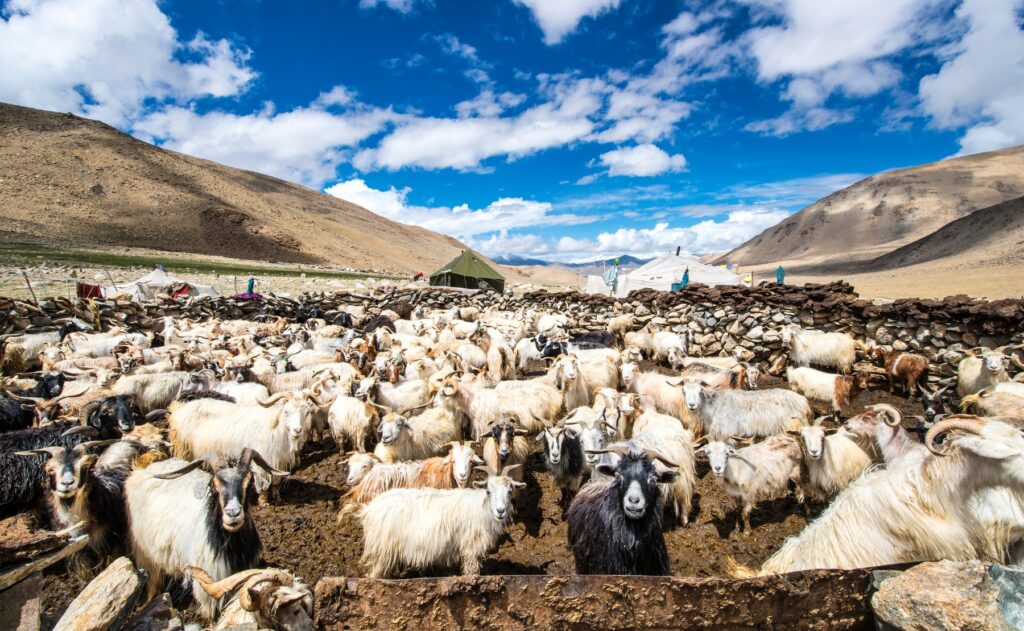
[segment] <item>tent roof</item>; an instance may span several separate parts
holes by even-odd
[[[632,271],[627,275],[633,280],[656,281],[679,282],[685,270],[689,268],[690,282],[712,285],[721,284],[735,284],[739,283],[739,277],[726,269],[702,263],[697,258],[685,253],[677,255],[673,252],[669,252]]]
[[[498,280],[505,280],[502,276],[483,261],[480,257],[470,250],[466,249],[458,256],[449,263],[433,273],[431,276],[435,276],[441,273],[447,272],[468,277]]]

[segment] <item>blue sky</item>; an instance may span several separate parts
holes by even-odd
[[[358,203],[386,217],[451,234],[492,255],[507,253],[569,261],[629,253],[647,256],[680,246],[697,254],[733,247],[821,196],[877,171],[1024,143],[1024,38],[1021,0],[731,0],[719,2],[668,0],[345,0],[294,2],[243,0],[6,0],[0,18],[0,100],[94,117],[160,146],[285,178]]]

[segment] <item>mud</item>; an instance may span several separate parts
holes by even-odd
[[[362,550],[362,533],[357,519],[351,515],[339,524],[336,520],[346,476],[343,458],[331,438],[308,443],[301,465],[284,484],[279,502],[259,507],[254,511],[263,543],[265,564],[292,569],[311,586],[324,577],[361,577],[365,572],[359,561]],[[706,464],[698,461],[696,493],[689,526],[669,521],[665,536],[673,576],[687,578],[725,577],[725,560],[730,557],[743,564],[756,567],[780,547],[785,538],[800,532],[821,508],[805,509],[791,497],[759,505],[751,515],[752,534],[740,534],[734,505],[711,474]],[[544,470],[539,452],[530,459],[524,479],[528,486],[517,495],[515,522],[509,526],[508,535],[483,564],[482,575],[574,574],[574,566],[558,491]],[[89,573],[80,576],[63,569],[49,571],[45,581],[43,607],[50,616],[57,616],[83,587]],[[921,414],[921,405],[879,390],[863,392],[841,411],[844,418],[860,412],[866,405],[885,402],[894,405],[906,415]],[[458,574],[457,568],[405,574],[405,578],[448,576]],[[785,387],[782,379],[764,375],[760,388]],[[814,403],[816,413],[829,414],[827,406]],[[194,616],[194,611],[186,611],[186,617]]]

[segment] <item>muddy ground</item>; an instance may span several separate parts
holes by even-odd
[[[362,550],[362,532],[357,520],[350,516],[340,523],[335,522],[345,488],[346,471],[332,438],[308,443],[301,465],[284,484],[280,502],[256,508],[256,520],[265,549],[263,558],[268,565],[292,569],[310,585],[327,576],[363,576],[359,560]],[[681,577],[726,577],[725,562],[729,556],[746,565],[757,566],[778,549],[786,537],[797,534],[821,508],[804,509],[792,497],[761,504],[751,514],[752,533],[748,536],[740,534],[733,504],[704,463],[698,461],[698,478],[690,525],[669,522],[665,534],[673,575]],[[516,499],[516,516],[504,541],[488,557],[481,571],[485,574],[571,574],[575,571],[558,491],[544,470],[539,452],[530,460],[524,480],[527,484]],[[46,613],[55,620],[87,580],[60,568],[48,572],[43,602]],[[860,413],[864,406],[876,403],[892,403],[906,415],[921,414],[920,405],[879,389],[860,394],[842,413],[844,418]],[[785,387],[782,379],[763,376],[760,388]],[[457,569],[440,570],[423,573],[409,573],[407,577],[452,575]],[[826,407],[815,404],[816,412],[826,414]],[[185,616],[194,617],[192,609]]]

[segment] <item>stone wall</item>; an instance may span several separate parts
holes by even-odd
[[[325,313],[344,305],[361,305],[372,315],[391,302],[408,302],[441,308],[469,305],[507,310],[536,309],[566,314],[575,329],[602,330],[610,318],[627,313],[635,315],[639,324],[660,316],[673,331],[691,330],[694,342],[693,355],[731,353],[738,346],[760,361],[774,362],[782,355],[780,328],[793,323],[820,330],[847,332],[855,337],[925,354],[933,364],[932,380],[953,377],[956,365],[971,347],[984,346],[992,348],[1021,343],[1024,338],[1024,300],[983,301],[959,295],[940,300],[905,299],[881,304],[860,299],[848,284],[840,282],[825,285],[741,287],[709,287],[697,284],[675,293],[640,290],[623,299],[574,292],[552,293],[541,291],[521,295],[486,293],[469,294],[441,288],[407,289],[371,295],[343,293],[305,295],[299,300],[270,296],[265,303],[238,303],[226,298],[175,301],[168,299],[142,305],[125,300],[74,301],[63,298],[42,300],[38,307],[30,303],[0,298],[0,333],[44,330],[69,317],[78,317],[103,330],[117,324],[136,330],[160,330],[163,315],[197,318],[252,318],[263,314],[293,317],[300,307],[316,305]]]

